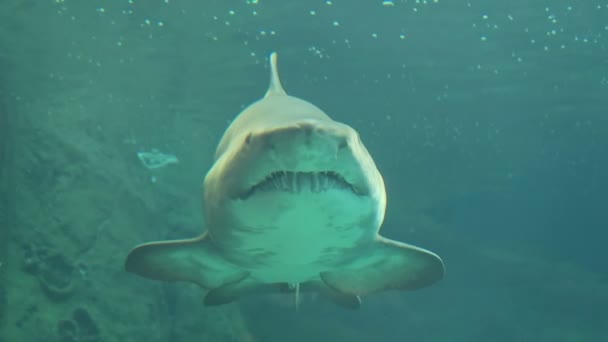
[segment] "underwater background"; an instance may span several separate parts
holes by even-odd
[[[608,341],[608,79],[608,2],[603,0],[474,0],[316,1],[247,0],[91,0],[1,0],[0,15],[0,341],[256,341]],[[357,129],[388,185],[388,207],[382,235],[433,250],[443,258],[447,271],[442,282],[415,292],[389,292],[364,298],[361,309],[350,312],[306,293],[296,312],[293,295],[252,296],[222,307],[204,307],[202,289],[187,283],[160,283],[124,272],[124,258],[132,247],[144,241],[194,237],[202,232],[201,189],[203,177],[211,165],[216,144],[230,121],[247,105],[263,96],[268,84],[267,55],[277,50],[282,81],[287,92],[316,104],[330,116]],[[153,169],[145,168],[137,153],[157,151],[176,156],[180,162]]]

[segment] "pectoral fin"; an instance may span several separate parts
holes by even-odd
[[[206,237],[206,234],[196,239],[154,242],[143,244],[136,247],[129,253],[125,265],[126,270],[150,279],[170,281],[186,281],[195,283],[204,288],[211,289],[225,285],[237,283],[248,277],[249,273],[236,267],[222,258],[217,252],[215,248]]]
[[[431,285],[442,278],[444,273],[443,261],[434,253],[411,245],[380,237],[370,248],[366,250],[354,261],[340,269],[320,273],[322,280],[331,288],[342,293],[347,293],[357,295],[365,295],[391,289],[413,290]]]

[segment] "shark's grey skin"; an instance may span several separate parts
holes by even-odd
[[[304,291],[316,291],[344,307],[355,308],[360,305],[360,296],[391,289],[411,290],[427,286],[441,279],[444,273],[443,261],[432,252],[380,236],[379,231],[385,215],[386,193],[383,179],[355,130],[345,124],[334,121],[313,104],[286,94],[279,81],[276,64],[276,54],[270,55],[271,81],[265,97],[249,106],[234,120],[220,141],[213,166],[205,177],[203,195],[207,231],[196,239],[147,243],[133,248],[126,261],[126,270],[151,279],[194,282],[209,291],[204,302],[209,305],[228,303],[245,294],[251,293],[287,291],[295,287]]]

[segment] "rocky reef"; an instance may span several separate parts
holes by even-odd
[[[14,148],[14,160],[1,166],[12,173],[11,184],[18,186],[18,191],[2,192],[16,208],[8,226],[8,215],[3,214],[0,247],[0,341],[55,341],[64,342],[206,340],[240,341],[247,329],[236,304],[216,309],[205,308],[202,303],[202,289],[185,284],[160,284],[139,278],[125,272],[123,266],[125,256],[135,244],[154,238],[190,236],[199,233],[200,221],[199,200],[161,184],[150,187],[149,170],[141,166],[133,155],[107,143],[110,139],[106,132],[90,131],[69,114],[74,109],[67,105],[51,120],[41,120],[33,108],[22,109],[20,119],[8,144]]]
[[[57,321],[57,335],[59,342],[96,342],[103,341],[100,334],[99,328],[87,309],[79,307],[73,310],[71,317]]]

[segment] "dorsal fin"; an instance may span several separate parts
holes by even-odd
[[[265,97],[277,95],[287,95],[282,86],[279,78],[277,66],[277,56],[276,52],[272,52],[269,58],[270,66],[270,84],[268,89],[265,95]]]

